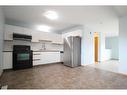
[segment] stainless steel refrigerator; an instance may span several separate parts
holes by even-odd
[[[64,65],[68,66],[73,67],[81,66],[81,37],[77,36],[71,36],[69,37],[64,39],[64,56],[63,57]]]

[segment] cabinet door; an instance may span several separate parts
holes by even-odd
[[[4,52],[3,57],[3,64],[4,62],[3,67],[5,69],[11,69],[12,67],[12,52]]]
[[[32,42],[39,42],[40,35],[38,35],[40,34],[35,32],[37,31],[32,31],[31,36],[32,34]]]
[[[24,34],[28,35],[32,35],[33,30],[28,28],[23,28]]]
[[[62,35],[58,35],[57,38],[58,44],[63,44]]]
[[[42,32],[41,31],[39,40],[49,41],[53,41],[51,40],[52,36],[51,38],[51,33]]]
[[[13,33],[24,34],[25,34],[23,28],[23,27],[18,26],[14,26],[10,25],[12,28]]]
[[[13,40],[13,27],[10,25],[5,25],[4,38],[4,40]]]
[[[63,44],[62,39],[62,35],[58,34],[52,34],[52,43],[61,44]]]
[[[60,62],[60,52],[53,52],[50,54],[52,61],[51,63]]]
[[[42,52],[42,57],[41,55],[42,60],[42,64],[46,64],[51,63],[60,62],[60,53],[58,52]]]
[[[5,27],[4,36],[4,40],[13,40],[13,33],[24,34],[25,34],[24,29],[25,28],[17,26],[9,25],[6,24]]]

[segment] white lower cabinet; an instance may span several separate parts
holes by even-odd
[[[3,55],[3,61],[4,65],[3,63],[3,69],[11,69],[12,67],[12,52],[4,52]]]
[[[47,64],[52,63],[61,62],[60,57],[60,52],[33,52],[33,65],[35,66],[36,65]],[[3,52],[3,61],[4,65],[3,63],[3,69],[12,69],[12,61],[13,57],[12,56],[12,52]]]
[[[33,52],[33,65],[37,65],[41,64],[41,52]]]
[[[53,63],[60,62],[60,52],[34,52],[33,55],[33,65],[39,65],[44,64]]]
[[[42,52],[42,60],[41,60],[43,64],[50,63],[60,62],[60,52]]]

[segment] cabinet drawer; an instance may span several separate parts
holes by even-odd
[[[36,59],[41,59],[41,53],[33,53],[33,60]]]
[[[41,53],[35,53],[32,55],[36,56],[37,55],[41,55]]]
[[[41,60],[42,59],[41,56],[33,56],[33,61],[36,60],[34,61],[38,60]]]
[[[37,58],[39,59],[33,59],[34,62],[39,61],[41,61],[41,59]]]
[[[41,60],[39,59],[34,59],[33,62],[34,67],[35,65],[39,65],[42,64]]]

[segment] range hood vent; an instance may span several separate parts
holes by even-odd
[[[13,40],[20,40],[27,41],[31,41],[32,40],[32,36],[30,35],[21,34],[13,33]]]

